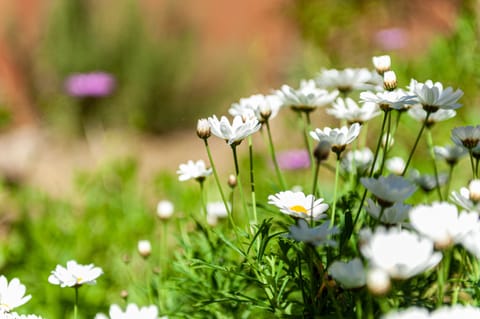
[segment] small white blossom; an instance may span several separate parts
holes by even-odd
[[[331,115],[341,120],[346,120],[350,124],[357,123],[362,124],[381,114],[376,103],[364,103],[361,108],[353,99],[349,98],[338,98],[332,103],[332,107],[327,109],[326,112]]]
[[[454,92],[452,87],[443,88],[443,84],[439,82],[435,82],[435,83],[430,80],[428,80],[424,83],[419,82],[414,79],[412,79],[410,83],[409,90],[414,93],[417,97],[419,102],[423,107],[426,111],[433,112],[439,109],[456,109],[462,106],[458,101],[463,95],[463,90],[458,89]]]
[[[289,235],[292,238],[298,241],[309,243],[315,246],[323,245],[332,246],[337,246],[336,241],[329,239],[330,236],[338,233],[340,231],[335,227],[331,227],[328,221],[319,226],[311,228],[304,219],[298,220],[298,225],[293,225],[289,227],[290,232]]]
[[[455,165],[461,157],[465,156],[468,152],[467,151],[463,146],[453,145],[449,145],[444,147],[438,146],[434,146],[434,152],[435,156],[446,161],[448,165]]]
[[[435,112],[430,114],[427,121],[426,126],[429,127],[433,126],[435,123],[447,120],[452,118],[456,116],[456,111],[452,109],[440,109]],[[419,106],[415,106],[408,110],[408,114],[414,119],[420,122],[424,123],[428,112],[423,109],[423,108]]]
[[[368,269],[366,276],[366,283],[369,290],[375,295],[382,295],[386,293],[390,290],[391,285],[391,281],[389,275],[385,270],[378,268]]]
[[[409,209],[410,211],[411,206],[398,202],[389,207],[383,207],[383,214],[382,211],[382,207],[369,198],[367,201],[367,205],[365,208],[368,213],[373,217],[383,223],[389,225],[400,224],[404,222],[408,219]],[[380,217],[381,213],[383,215]]]
[[[386,177],[380,176],[377,178],[361,178],[360,180],[364,187],[368,189],[380,202],[384,207],[393,205],[393,203],[398,202],[402,202],[413,194],[416,190],[416,186],[406,179],[400,176],[390,174]]]
[[[402,90],[399,89],[391,91],[386,91],[374,93],[370,91],[360,92],[360,100],[365,103],[374,103],[378,105],[380,109],[385,110],[392,109],[401,110],[405,110],[409,108],[409,106],[413,105],[417,103],[416,97],[412,95],[408,95],[408,93]]]
[[[462,146],[470,150],[478,146],[480,141],[480,125],[475,126],[470,126],[456,127],[452,130],[451,134],[451,138],[453,142],[457,145]]]
[[[207,217],[207,223],[211,226],[215,226],[218,224],[218,220],[221,219],[228,217],[228,212],[223,201],[217,201],[215,202],[208,202],[206,206],[207,214],[206,219]],[[230,206],[228,206],[229,208],[230,210]]]
[[[319,142],[323,141],[327,141],[331,146],[332,151],[336,153],[340,153],[344,150],[346,146],[356,139],[360,133],[361,125],[357,123],[353,123],[350,127],[344,126],[340,128],[334,128],[334,129],[327,127],[322,130],[318,128],[310,132],[310,136],[314,139]]]
[[[259,122],[263,122],[265,120],[263,114],[268,111],[270,113],[268,118],[275,118],[281,108],[283,103],[282,99],[276,95],[270,95],[256,94],[249,97],[240,99],[239,102],[233,103],[228,111],[230,115],[235,116],[244,116],[246,112],[253,111]]]
[[[103,314],[97,314],[95,319],[158,319],[158,310],[156,306],[152,305],[143,307],[139,307],[135,304],[131,303],[127,305],[125,312],[118,305],[114,304],[110,306],[109,313],[109,318]]]
[[[204,160],[199,160],[195,162],[190,160],[185,164],[180,164],[177,172],[179,181],[188,181],[186,180],[194,179],[199,181],[203,181],[206,177],[212,174],[212,169],[206,167]]]
[[[26,295],[25,297],[26,288],[20,281],[18,278],[13,278],[9,283],[5,276],[1,275],[0,278],[0,315],[3,313],[8,312],[26,303],[31,299],[31,295]]]
[[[161,219],[168,219],[173,215],[174,211],[174,205],[171,201],[167,200],[162,200],[158,202],[156,213],[157,211],[157,216]]]
[[[231,124],[228,119],[223,115],[220,120],[214,115],[208,118],[209,123],[211,127],[211,133],[220,138],[224,139],[229,145],[236,144],[240,144],[242,140],[258,131],[261,127],[261,124],[256,117],[253,112],[248,116],[244,116],[249,113],[247,112],[242,116],[235,116]]]
[[[363,265],[359,257],[354,259],[345,263],[346,262],[337,261],[333,262],[329,268],[329,274],[338,282],[344,287],[348,289],[361,287],[366,284],[366,273]]]
[[[48,280],[51,284],[60,285],[62,288],[67,287],[78,287],[84,284],[95,284],[97,278],[103,274],[101,267],[96,267],[92,264],[86,265],[79,265],[76,261],[72,260],[67,262],[66,268],[60,265],[57,265],[55,270],[52,271],[50,277],[49,275]]]
[[[396,175],[401,176],[405,168],[406,163],[405,162],[402,157],[393,157],[391,158],[390,158],[385,161],[385,165],[388,171]]]
[[[383,55],[381,56],[376,56],[372,57],[372,61],[375,68],[378,73],[381,74],[385,73],[385,72],[390,70],[391,64],[391,59],[389,55]]]
[[[368,147],[363,149],[350,151],[346,153],[346,154],[341,160],[341,168],[345,171],[350,173],[355,172],[359,175],[361,175],[365,173],[373,162],[373,158],[374,156],[372,152]]]
[[[151,255],[152,248],[151,244],[149,240],[139,240],[137,244],[137,249],[140,255],[145,258]]]
[[[347,93],[354,90],[367,90],[381,87],[383,80],[376,72],[372,72],[365,68],[348,68],[343,70],[331,69],[323,69],[316,79],[315,79],[319,87],[334,88],[344,93]]]
[[[338,95],[338,91],[329,92],[328,90],[318,88],[313,80],[301,81],[300,88],[296,90],[287,85],[283,85],[280,90],[275,93],[277,94],[283,102],[283,106],[292,108],[293,110],[310,112],[318,108],[326,106],[332,103]]]
[[[277,206],[282,213],[299,218],[316,220],[327,217],[324,212],[328,209],[329,205],[323,202],[322,198],[316,200],[313,195],[306,195],[302,192],[284,191],[276,194],[268,196],[268,203]]]
[[[480,179],[475,179],[469,182],[468,188],[462,187],[459,192],[452,192],[450,198],[454,203],[462,207],[467,210],[473,210],[480,211]]]

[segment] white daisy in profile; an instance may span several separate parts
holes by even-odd
[[[440,109],[435,112],[430,114],[429,115],[426,125],[428,128],[432,127],[436,123],[450,119],[456,116],[456,111],[452,109]],[[418,121],[423,123],[426,119],[427,113],[421,106],[416,106],[408,109],[408,114],[414,119]]]
[[[209,123],[211,128],[211,133],[216,136],[223,139],[230,145],[235,145],[239,144],[247,137],[255,133],[261,128],[261,124],[256,117],[253,112],[247,112],[242,116],[235,116],[231,124],[228,119],[223,115],[220,120],[214,115],[208,118]]]
[[[435,112],[439,109],[456,109],[462,106],[458,101],[463,95],[463,91],[458,88],[455,92],[451,86],[444,89],[443,84],[439,82],[434,82],[428,79],[426,82],[422,83],[414,79],[412,79],[409,86],[409,90],[417,96],[419,102],[427,112]]]
[[[397,202],[402,202],[412,195],[416,191],[417,187],[409,181],[402,177],[391,174],[386,177],[380,176],[377,178],[366,178],[364,177],[360,179],[362,185],[374,195],[377,199],[380,205],[384,207],[388,207],[392,205]]]
[[[359,90],[380,89],[383,84],[383,78],[375,72],[372,72],[365,68],[348,68],[343,70],[331,69],[326,69],[322,70],[315,80],[319,87],[330,88],[336,89],[345,94],[355,90]]]
[[[202,182],[208,176],[212,174],[212,168],[207,168],[205,162],[202,160],[194,161],[190,160],[185,164],[180,164],[178,169],[176,173],[179,175],[179,181],[186,181],[192,179]]]
[[[324,198],[317,199],[312,195],[306,195],[300,191],[295,192],[288,190],[289,191],[284,191],[268,196],[268,203],[277,206],[282,213],[298,218],[318,220],[326,217],[325,211],[328,209],[329,205],[323,202]]]
[[[381,75],[387,71],[389,71],[391,67],[391,59],[389,55],[384,55],[380,56],[376,56],[372,57],[372,61],[375,68],[377,72]]]
[[[467,210],[473,210],[480,211],[480,179],[475,179],[470,181],[468,187],[462,187],[459,192],[452,192],[450,198],[454,203],[458,205]]]
[[[357,150],[349,151],[342,157],[340,165],[343,170],[349,173],[355,173],[358,175],[364,175],[372,163],[374,155],[372,151],[368,148],[365,148]]]
[[[129,303],[124,312],[121,307],[115,304],[111,305],[109,311],[109,317],[103,314],[97,314],[94,319],[154,319],[158,319],[158,308],[154,305],[140,307],[133,303]]]
[[[396,175],[401,176],[405,168],[406,163],[405,162],[402,157],[391,157],[385,161],[385,165],[388,171]]]
[[[395,202],[392,206],[388,207],[383,207],[369,198],[365,207],[366,211],[373,217],[377,220],[384,224],[389,225],[403,224],[408,218],[409,214],[409,210],[411,209],[411,205],[404,204],[400,202]]]
[[[318,128],[310,132],[310,136],[315,140],[319,142],[325,141],[329,143],[333,152],[338,154],[344,151],[347,145],[356,139],[360,133],[361,125],[357,123],[353,123],[350,127],[344,126],[340,128],[331,128],[327,127],[322,130]]]
[[[292,108],[293,110],[298,111],[310,112],[318,108],[330,105],[338,95],[338,91],[329,92],[328,90],[318,88],[313,80],[306,80],[301,81],[299,89],[294,89],[287,85],[283,85],[280,90],[276,91],[277,96],[282,100],[283,106]]]
[[[326,222],[318,226],[311,228],[304,219],[299,219],[297,225],[293,225],[289,227],[289,236],[297,241],[308,243],[314,246],[326,245],[327,246],[335,246],[338,244],[333,240],[328,238],[333,235],[338,234],[339,230],[335,227],[330,227],[330,223]]]
[[[369,267],[375,269],[383,271],[392,279],[407,279],[429,270],[438,264],[442,258],[442,254],[434,251],[434,247],[433,243],[430,239],[422,237],[406,230],[402,230],[395,228],[386,229],[382,227],[377,227],[374,233],[364,240],[360,248],[361,253],[369,262]]]
[[[434,153],[437,158],[445,160],[448,165],[454,165],[464,156],[468,153],[466,149],[462,146],[456,145],[449,145],[445,146],[434,146]]]
[[[82,265],[73,260],[69,260],[66,265],[66,268],[60,265],[56,266],[55,270],[53,270],[48,278],[49,283],[62,286],[62,288],[67,287],[79,287],[85,284],[96,284],[96,279],[103,274],[103,270],[99,267],[96,267],[92,264],[86,265]]]
[[[469,150],[470,150],[478,146],[480,141],[480,125],[475,126],[471,126],[455,127],[451,132],[451,138],[453,142],[457,145],[462,146]]]
[[[424,191],[428,193],[429,192],[435,189],[439,186],[445,185],[448,180],[448,175],[444,173],[438,173],[437,176],[429,174],[422,174],[417,170],[413,169],[409,175],[409,178]]]
[[[350,124],[357,123],[362,124],[381,114],[376,103],[364,103],[361,108],[353,99],[349,98],[338,98],[332,103],[332,107],[327,109],[326,112],[331,115],[341,120],[346,120]]]
[[[474,212],[463,212],[459,213],[455,205],[444,202],[436,202],[430,205],[417,205],[409,212],[410,223],[416,231],[430,239],[435,243],[436,248],[443,249],[459,242],[467,234],[479,226],[478,221],[478,214]]]
[[[26,303],[31,299],[31,295],[25,295],[26,291],[26,287],[22,284],[18,278],[14,278],[9,282],[5,276],[1,275],[0,278],[0,314],[7,313],[16,308]]]
[[[283,103],[282,99],[276,95],[272,94],[268,95],[256,94],[249,97],[240,99],[239,102],[233,103],[228,111],[230,115],[235,116],[245,116],[245,112],[252,111],[260,122],[263,122],[267,119],[273,119],[278,113],[281,108]]]
[[[365,103],[375,103],[380,109],[385,110],[394,109],[402,111],[402,110],[406,110],[412,105],[418,103],[416,96],[410,95],[406,92],[398,89],[391,91],[376,92],[376,93],[370,91],[360,92],[360,100]]]
[[[328,269],[328,273],[338,282],[345,288],[349,289],[363,287],[366,283],[366,272],[363,265],[362,261],[358,258],[354,258],[348,262],[336,261],[332,263]]]

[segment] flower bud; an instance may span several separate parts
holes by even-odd
[[[270,117],[272,114],[272,110],[269,104],[262,104],[260,107],[260,115],[263,121],[267,121]]]
[[[209,138],[211,134],[211,130],[210,125],[207,119],[199,119],[197,123],[197,136],[202,139],[207,139]]]
[[[327,160],[330,153],[331,148],[331,144],[327,141],[323,140],[319,142],[316,147],[313,154],[316,160],[319,162]]]
[[[480,180],[478,179],[473,179],[469,184],[469,194],[470,200],[472,200],[474,202],[479,202],[480,200]]]
[[[128,291],[124,289],[124,291],[123,289],[120,293],[120,297],[125,300],[127,299],[129,294],[128,295]]]
[[[237,178],[234,174],[230,174],[228,178],[228,184],[232,189],[236,187],[237,183]]]
[[[173,215],[174,211],[174,207],[173,203],[167,200],[162,200],[158,202],[157,207],[157,215],[160,219],[164,220],[168,219]]]
[[[388,71],[383,74],[384,88],[389,91],[392,91],[396,89],[397,87],[397,80],[396,75],[394,71]]]
[[[137,248],[140,255],[145,259],[150,256],[152,248],[151,245],[150,241],[146,240],[140,240],[138,243]]]
[[[377,72],[381,75],[390,70],[391,64],[391,59],[389,55],[384,55],[382,56],[376,56],[372,58],[372,61],[375,68]]]
[[[382,295],[386,293],[390,290],[391,285],[389,276],[386,272],[380,269],[373,269],[369,271],[368,271],[366,280],[368,289],[375,295]]]

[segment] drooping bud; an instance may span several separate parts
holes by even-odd
[[[331,148],[331,144],[327,141],[325,140],[323,140],[319,142],[314,150],[314,152],[313,154],[315,158],[318,162],[321,162],[327,160],[330,153]]]
[[[384,86],[385,90],[392,91],[396,89],[397,87],[397,80],[396,75],[394,71],[388,71],[383,74],[383,78]]]
[[[207,119],[199,119],[197,123],[197,136],[202,139],[208,139],[211,135],[211,128],[209,123]]]

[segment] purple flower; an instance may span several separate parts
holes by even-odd
[[[407,45],[408,37],[406,30],[402,28],[387,28],[377,32],[375,35],[375,43],[385,50],[396,50],[404,48]]]
[[[277,155],[278,164],[281,169],[290,170],[294,170],[306,168],[310,167],[310,160],[309,155],[307,150],[291,150],[287,151],[281,152]]]
[[[115,80],[113,76],[107,73],[103,72],[92,72],[90,73],[81,73],[73,74],[68,77],[65,82],[65,88],[68,94],[72,96],[79,97],[102,97],[107,96],[111,94],[115,87]]]

